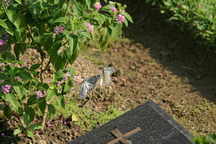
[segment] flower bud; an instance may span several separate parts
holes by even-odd
[[[100,10],[102,7],[101,3],[100,2],[96,2],[94,5],[94,7],[96,10]]]
[[[93,33],[94,31],[94,26],[92,24],[88,23],[86,23],[86,25],[88,32]]]

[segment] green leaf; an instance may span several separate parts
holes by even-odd
[[[69,38],[69,49],[67,51],[67,55],[69,59],[73,59],[73,56],[75,56],[74,53],[76,51],[78,44],[78,37],[75,35],[71,35],[67,38]]]
[[[67,55],[69,60],[70,61],[68,62],[72,64],[75,60],[77,57],[79,53],[78,37],[79,36],[74,35],[70,35],[69,37],[68,35],[69,41],[69,49],[67,51]]]
[[[0,19],[0,26],[6,29],[8,29],[8,27],[6,23],[5,24],[5,20]]]
[[[8,102],[11,107],[12,110],[18,113],[19,107],[21,107],[21,106],[18,100],[16,99],[15,95],[11,94],[6,94],[4,98],[4,100]]]
[[[63,96],[60,96],[56,97],[56,98],[54,102],[54,106],[58,112],[59,111],[61,113],[65,113],[65,109],[64,98]]]
[[[92,7],[91,6],[91,0],[85,0],[85,2],[88,8]]]
[[[53,46],[47,51],[50,57],[51,62],[54,66],[56,70],[58,70],[64,68],[64,67],[67,62],[67,58],[65,54],[61,53],[59,53],[59,48],[61,47],[61,43],[59,42],[57,42],[51,45]]]
[[[33,132],[29,130],[27,130],[27,136],[33,138],[34,136]]]
[[[42,65],[39,64],[33,64],[30,68],[31,71],[33,71],[37,69]]]
[[[10,107],[9,106],[5,106],[3,110],[4,110],[4,115],[9,118],[12,114],[12,111]]]
[[[6,25],[5,20],[0,19],[0,26],[4,28],[6,32],[7,32],[11,35],[13,35],[13,30],[10,29],[12,28],[9,28],[7,24]]]
[[[49,117],[55,116],[53,115],[57,112],[56,111],[55,107],[51,104],[49,104],[48,107],[48,111]]]
[[[35,113],[34,109],[28,106],[26,106],[24,112],[23,116],[25,124],[29,124],[30,123],[34,120],[35,114]]]
[[[46,103],[45,99],[41,98],[43,99],[38,103],[40,111],[43,113],[45,112]]]
[[[47,92],[46,101],[51,101],[49,100],[53,99],[53,96],[54,98],[57,94],[56,95],[56,90],[55,89],[51,89],[49,88]]]
[[[17,86],[13,86],[14,89],[17,95],[19,100],[22,100],[25,95],[26,91],[24,87]]]
[[[29,129],[34,130],[32,131],[37,130],[42,128],[42,127],[41,123],[36,123],[38,124],[33,124],[29,126]]]
[[[110,37],[109,33],[109,29],[108,28],[104,28],[102,32],[103,32],[103,36],[102,34],[101,37],[99,41],[100,41],[100,46],[103,50],[104,49],[106,48]]]
[[[18,128],[19,129],[15,129],[13,133],[15,135],[17,135],[21,133],[22,131],[22,130]]]
[[[15,0],[17,3],[21,5],[22,4],[22,0]]]
[[[67,81],[64,86],[64,92],[66,93],[70,91],[73,85],[74,84],[70,81]]]
[[[38,101],[38,100],[34,94],[33,96],[31,96],[28,100],[27,104],[30,105],[36,104]]]
[[[80,32],[79,35],[79,37],[87,39],[85,38],[90,39],[91,39],[91,36],[89,32]]]
[[[8,17],[8,18],[11,22],[12,23],[14,24],[18,31],[22,30],[20,29],[22,24],[23,24],[23,20],[21,15],[18,14],[20,13],[18,13],[14,10],[7,9],[6,13]]]
[[[61,70],[57,70],[59,71],[55,72],[54,77],[55,81],[61,80],[64,76],[64,72]]]
[[[104,24],[104,23],[106,19],[106,17],[104,15],[100,14],[95,17],[94,18],[98,23],[100,25]]]
[[[19,58],[20,55],[24,53],[26,49],[26,45],[25,44],[17,43],[14,48],[14,51],[17,58]],[[17,34],[15,31],[15,36]]]
[[[133,23],[133,21],[131,17],[128,13],[124,12],[123,14],[129,22]]]
[[[30,73],[23,69],[20,69],[19,73],[18,73],[21,79],[26,80],[32,80],[32,77]]]
[[[65,23],[65,17],[61,17],[57,18],[57,19],[53,21],[53,24],[58,23]]]

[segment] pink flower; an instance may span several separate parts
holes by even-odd
[[[1,86],[1,89],[4,94],[10,93],[10,89],[13,87],[10,85],[3,85],[5,86]]]
[[[64,31],[64,27],[62,26],[56,26],[54,29],[54,33],[57,34],[65,32]]]
[[[101,6],[100,2],[96,2],[94,5],[94,7],[96,10],[100,10],[102,8],[102,4]]]
[[[124,23],[125,21],[125,16],[120,14],[118,15],[117,16],[117,21],[120,23]]]
[[[94,26],[92,24],[88,23],[84,24],[86,25],[88,32],[92,33],[94,30]]]
[[[6,43],[4,40],[0,40],[0,46],[2,46],[6,44]]]
[[[113,5],[111,8],[110,8],[113,13],[114,11],[114,13],[118,11]]]
[[[41,98],[45,96],[44,95],[42,91],[36,91],[36,94],[37,98]]]

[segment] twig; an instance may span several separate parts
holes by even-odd
[[[42,126],[42,130],[44,130],[47,116],[48,114],[48,105],[46,105],[44,114],[43,119]]]

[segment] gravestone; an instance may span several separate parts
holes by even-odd
[[[167,114],[156,104],[150,101],[132,110],[100,127],[100,128],[95,129],[83,136],[79,137],[75,140],[68,144],[194,144],[191,140],[192,136],[182,127],[176,122]]]

